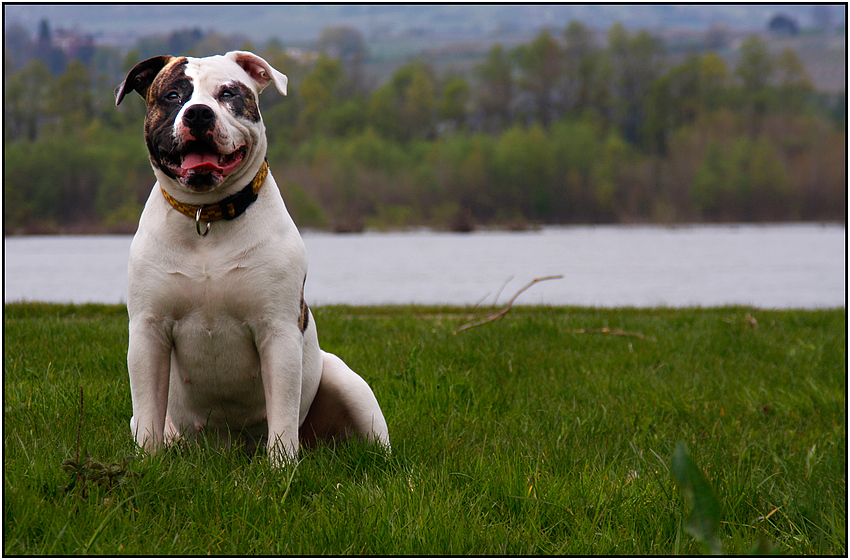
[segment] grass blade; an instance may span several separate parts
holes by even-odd
[[[706,545],[713,554],[717,555],[722,554],[722,547],[717,536],[717,530],[719,529],[722,509],[710,483],[689,453],[685,444],[679,441],[673,456],[671,470],[673,475],[690,509],[684,528],[696,539]]]

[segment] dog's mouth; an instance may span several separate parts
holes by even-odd
[[[189,142],[180,153],[167,154],[163,161],[171,172],[183,183],[194,190],[201,191],[207,190],[222,183],[230,174],[240,166],[247,152],[247,147],[243,146],[228,154],[220,153],[206,143],[198,142]]]

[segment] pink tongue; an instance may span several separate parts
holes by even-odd
[[[209,153],[188,153],[184,158],[181,167],[185,170],[206,170],[223,171],[219,164],[218,154]]]

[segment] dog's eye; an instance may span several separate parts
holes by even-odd
[[[165,100],[170,101],[178,101],[180,100],[180,96],[179,92],[175,91],[170,91],[164,96]]]
[[[228,89],[225,89],[221,91],[220,96],[219,96],[221,100],[228,100],[232,98],[236,95],[233,91]]]

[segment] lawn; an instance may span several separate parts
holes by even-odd
[[[708,553],[711,549],[689,532],[706,508],[686,502],[671,462],[681,442],[717,507],[715,536],[724,553],[847,555],[846,310],[770,311],[738,307],[701,309],[617,309],[516,307],[497,320],[458,331],[461,325],[486,315],[484,310],[426,307],[324,307],[313,309],[323,347],[341,356],[372,385],[389,424],[393,453],[359,444],[303,451],[298,462],[275,470],[263,457],[201,445],[179,445],[150,458],[135,450],[128,427],[131,405],[126,370],[127,316],[123,306],[16,304],[4,307],[4,437],[3,550],[6,555],[550,555],[656,555]]]

